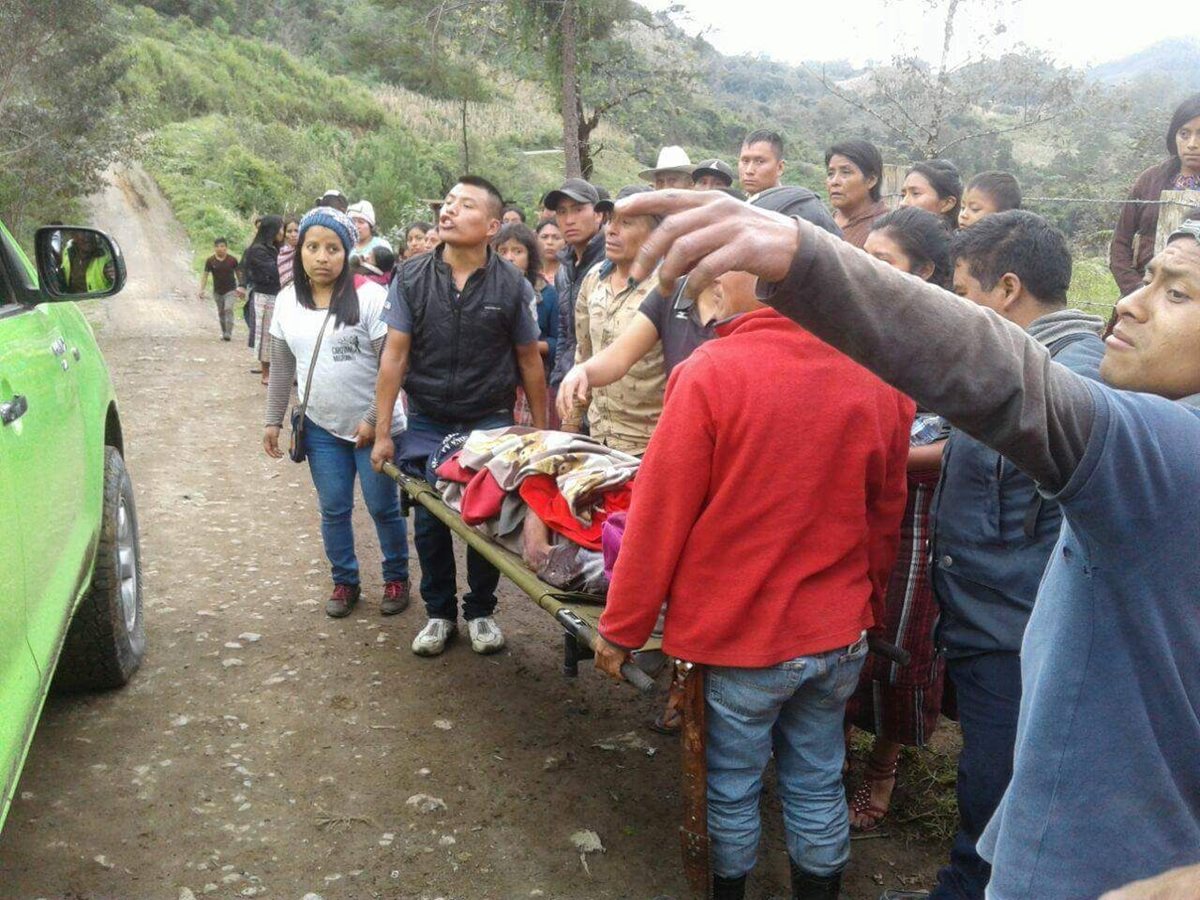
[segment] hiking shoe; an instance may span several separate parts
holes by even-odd
[[[361,595],[361,589],[359,585],[335,584],[331,595],[326,604],[326,612],[328,616],[337,618],[346,617],[357,603]]]
[[[467,624],[472,648],[476,653],[485,655],[495,653],[504,647],[505,641],[502,633],[492,617],[488,616],[469,620]]]
[[[383,599],[380,605],[380,613],[385,616],[400,613],[409,606],[410,599],[409,582],[405,579],[385,582]]]
[[[424,656],[436,656],[443,652],[447,644],[454,636],[457,630],[457,625],[451,620],[431,617],[414,639],[412,645],[412,652],[417,655]]]

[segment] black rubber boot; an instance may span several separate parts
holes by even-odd
[[[746,875],[735,878],[727,878],[714,874],[712,900],[744,900],[747,877]]]
[[[839,896],[842,877],[842,870],[830,876],[820,876],[804,871],[793,861],[789,860],[791,869],[792,893],[792,900],[836,900]]]

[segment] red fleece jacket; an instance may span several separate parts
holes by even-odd
[[[650,635],[663,600],[667,601],[663,648],[670,655],[707,665],[762,667],[848,645],[882,619],[883,594],[895,557],[906,496],[906,463],[915,404],[862,367],[774,311],[763,309],[734,319],[671,374],[662,415],[640,468],[622,547],[599,628],[606,640],[625,648],[640,648]]]

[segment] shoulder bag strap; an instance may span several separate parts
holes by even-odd
[[[317,337],[306,379],[305,389],[300,408],[299,424],[297,430],[302,432],[309,398],[311,390],[311,384],[323,336],[333,311],[331,304]]]

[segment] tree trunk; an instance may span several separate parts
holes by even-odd
[[[468,101],[464,98],[461,102],[461,124],[463,155],[463,173],[471,174],[469,150],[467,121],[468,105]]]
[[[571,178],[583,177],[579,140],[580,130],[580,106],[578,90],[576,50],[577,30],[577,0],[565,0],[560,24],[562,45],[562,103],[563,137],[566,177]]]

